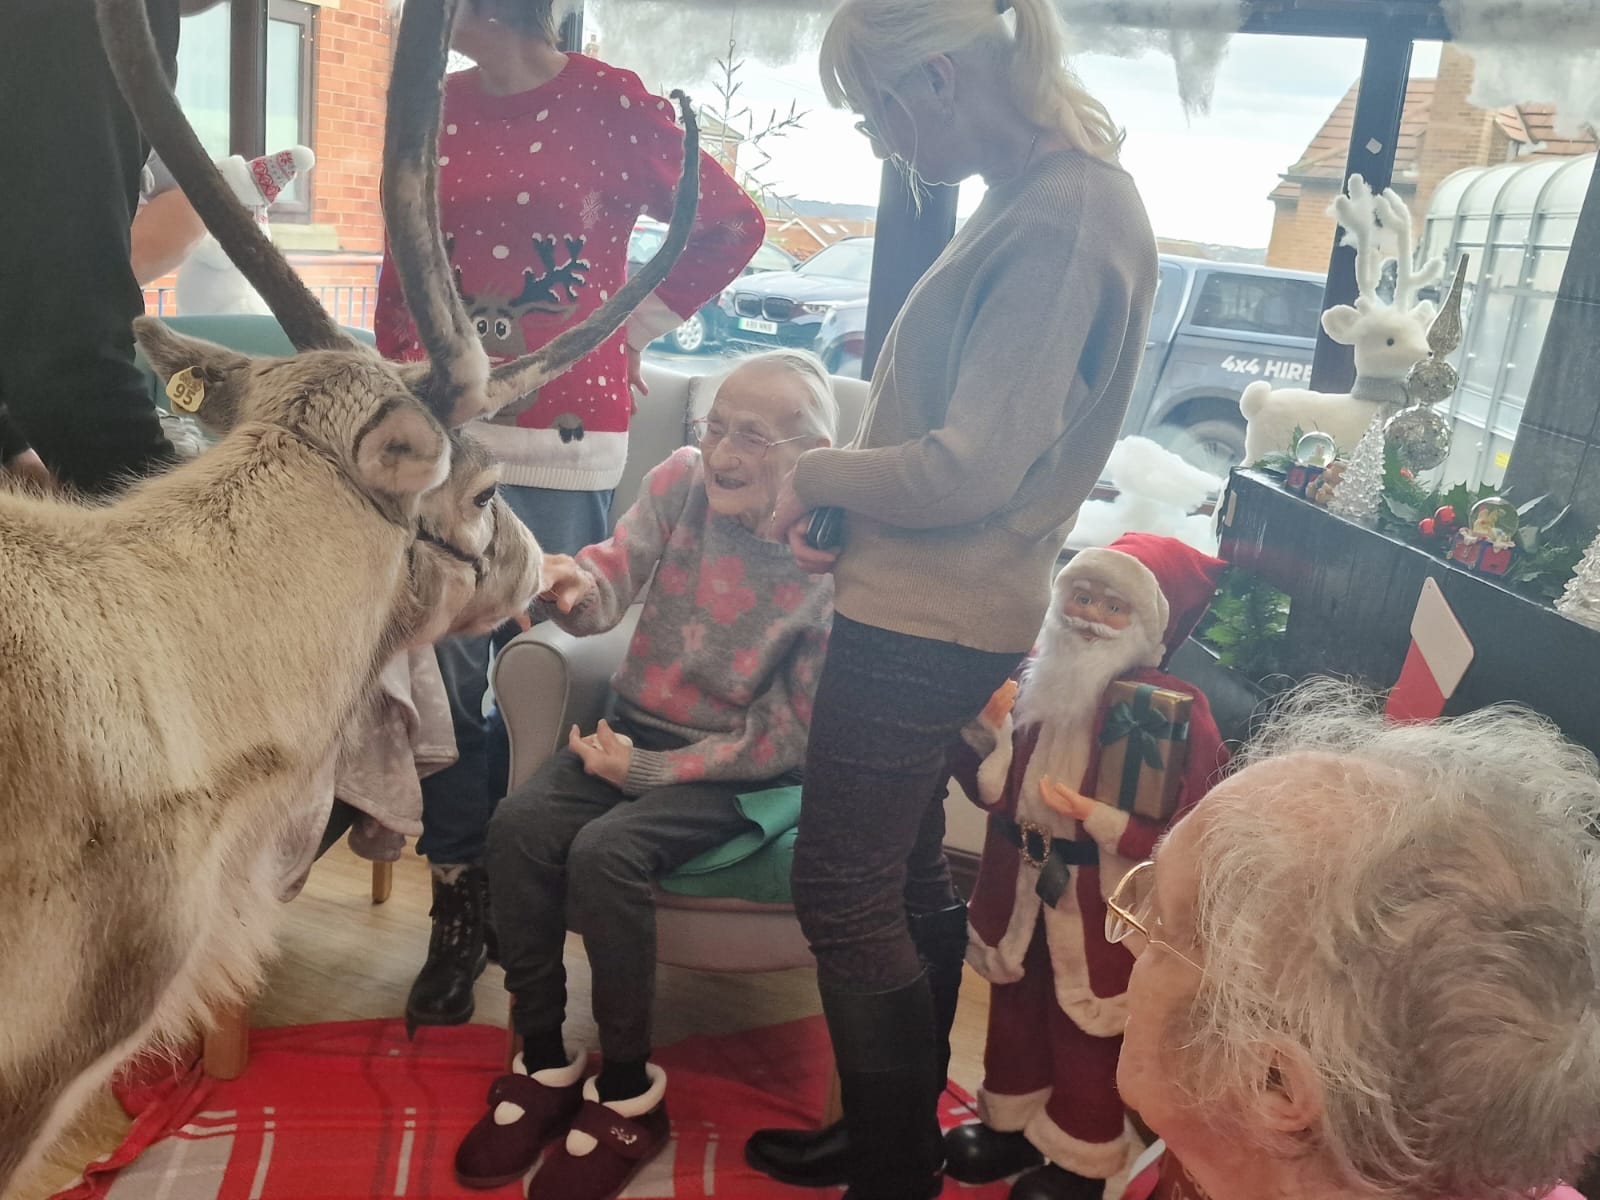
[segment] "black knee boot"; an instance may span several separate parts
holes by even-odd
[[[959,901],[953,907],[909,917],[910,934],[925,965],[932,1002],[936,1051],[934,1076],[935,1102],[946,1084],[950,1054],[949,1036],[958,1002],[967,937],[966,905]],[[849,1137],[844,1120],[820,1130],[774,1129],[757,1131],[746,1143],[745,1158],[753,1168],[787,1185],[805,1187],[832,1187],[844,1184],[848,1179]]]
[[[468,1023],[474,1012],[473,985],[487,965],[484,937],[484,867],[472,865],[453,872],[435,870],[433,881],[432,927],[428,956],[408,995],[405,1013],[408,1035],[421,1025],[454,1025]]]
[[[849,1145],[846,1200],[928,1200],[941,1192],[942,1145],[937,1119],[937,1092],[933,1085],[940,1057],[935,1039],[931,994],[925,974],[910,983],[888,992],[860,993],[843,991],[824,982],[819,987],[840,1077],[844,1119]]]

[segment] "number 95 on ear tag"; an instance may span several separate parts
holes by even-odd
[[[173,408],[185,413],[193,413],[199,410],[203,402],[205,394],[205,386],[198,367],[190,367],[173,375],[169,380],[166,387],[166,394]]]

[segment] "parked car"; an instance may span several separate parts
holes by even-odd
[[[751,349],[768,349],[781,346],[820,350],[819,340],[824,319],[843,305],[859,303],[864,313],[872,261],[873,238],[867,237],[847,238],[828,246],[790,271],[750,274],[723,291],[719,304],[729,343]]]
[[[1219,477],[1243,460],[1245,423],[1237,405],[1241,392],[1249,382],[1262,377],[1278,385],[1308,385],[1326,278],[1312,273],[1161,255],[1158,287],[1143,362],[1123,427],[1123,435],[1142,434],[1181,454],[1187,461]],[[859,375],[865,341],[866,305],[864,300],[834,304],[821,319],[816,348],[835,374]]]
[[[659,339],[659,344],[683,354],[695,354],[721,344],[726,340],[727,323],[715,297],[682,324]],[[636,224],[629,241],[627,267],[630,276],[653,256],[665,239],[666,225],[644,218]],[[800,261],[776,243],[769,240],[762,243],[741,275],[746,276],[757,273],[782,273],[794,268]]]

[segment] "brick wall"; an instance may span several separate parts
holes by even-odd
[[[313,175],[313,224],[333,226],[341,251],[382,252],[383,236],[379,194],[385,103],[392,30],[384,0],[343,0],[340,8],[323,8],[316,13],[314,132],[313,147],[319,157]]]
[[[1419,229],[1434,190],[1445,177],[1463,168],[1505,161],[1510,157],[1510,142],[1490,111],[1472,106],[1466,101],[1473,84],[1474,66],[1471,57],[1447,42],[1442,45],[1429,125],[1418,156],[1416,193],[1410,205]]]

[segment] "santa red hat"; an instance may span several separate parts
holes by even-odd
[[[1160,666],[1164,666],[1197,626],[1211,602],[1227,563],[1196,550],[1178,539],[1143,533],[1126,533],[1107,547],[1087,549],[1076,553],[1056,577],[1056,590],[1075,578],[1093,577],[1104,582],[1131,604],[1144,629],[1153,636],[1159,631],[1161,645]]]

